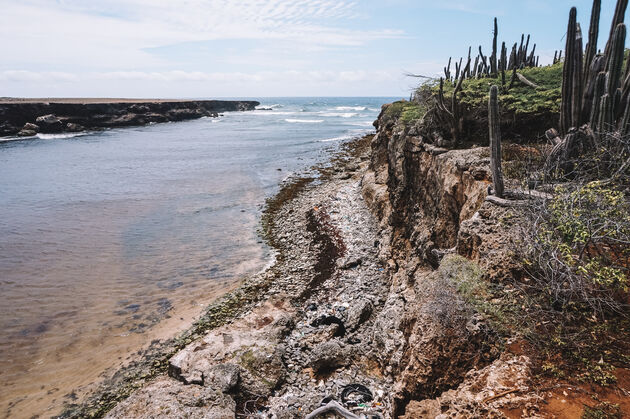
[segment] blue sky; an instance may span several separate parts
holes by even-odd
[[[433,76],[439,74],[450,55],[462,55],[481,44],[489,55],[493,17],[499,17],[500,40],[510,45],[518,40],[522,32],[531,34],[544,63],[551,61],[554,50],[563,48],[567,17],[571,6],[578,6],[578,18],[587,32],[592,0],[313,0],[0,0],[0,58],[0,96],[55,97],[251,97],[274,96],[407,96],[415,81],[404,75],[409,72]],[[602,0],[601,42],[608,36],[615,0]]]

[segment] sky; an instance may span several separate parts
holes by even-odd
[[[499,39],[509,45],[519,40],[521,33],[530,33],[544,64],[551,61],[555,50],[564,49],[564,37],[570,6],[576,6],[583,31],[588,30],[592,0],[189,0],[0,0],[0,96],[23,97],[114,97],[179,98],[311,96],[407,96],[418,80],[408,77],[409,73],[438,76],[450,56],[466,55],[469,46],[482,46],[486,55],[490,54],[493,17],[499,18]],[[602,0],[600,44],[607,38],[616,0]]]

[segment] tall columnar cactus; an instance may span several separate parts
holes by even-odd
[[[560,113],[560,130],[562,134],[566,134],[571,127],[578,127],[580,123],[582,107],[581,108],[583,90],[582,87],[582,40],[581,31],[577,22],[577,10],[574,6],[570,12],[566,38],[565,61],[563,68],[562,89],[562,97]]]
[[[608,41],[606,46],[604,55],[608,56],[612,47],[612,42],[616,29],[619,24],[624,22],[626,10],[628,5],[628,0],[618,0],[617,2],[615,11],[612,22]]]
[[[581,117],[582,113],[583,85],[583,45],[581,28],[579,22],[576,26],[576,33],[574,43],[574,55],[572,58],[572,64],[573,68],[572,75],[573,79],[572,83],[571,106],[571,127],[579,127],[582,123]]]
[[[599,72],[595,80],[593,88],[594,91],[592,101],[592,107],[590,115],[590,125],[595,131],[599,132],[600,105],[601,101],[601,97],[605,94],[606,84],[606,73],[602,71],[603,72]],[[603,62],[603,56],[602,59]]]
[[[601,0],[594,0],[591,13],[591,17],[587,44],[585,53],[584,70],[584,74],[585,80],[590,80],[590,71],[593,59],[594,59],[597,53],[597,46],[599,31],[599,27],[601,11]]]
[[[494,193],[498,198],[503,198],[504,194],[504,186],[502,169],[501,164],[501,143],[500,120],[498,97],[498,88],[495,84],[490,90],[488,109],[490,152],[491,166],[494,188]]]
[[[492,48],[492,54],[490,60],[491,74],[494,78],[498,74],[497,60],[497,56],[498,50],[497,51],[498,28],[498,24],[497,19],[495,16],[494,21],[493,41]]]
[[[597,55],[593,59],[590,67],[588,73],[590,75],[588,79],[585,78],[585,86],[582,109],[582,121],[590,121],[592,127],[593,127],[598,118],[593,119],[593,111],[597,115],[599,104],[599,100],[605,92],[605,57],[601,55]]]
[[[500,68],[501,74],[502,86],[505,86],[506,81],[507,59],[507,50],[505,42],[502,43],[501,54],[501,63]]]
[[[606,89],[606,93],[612,97],[615,95],[616,91],[621,85],[621,80],[624,57],[626,30],[625,24],[621,23],[617,25],[617,26],[610,44],[608,59],[606,65],[605,71],[609,73]]]
[[[605,132],[610,131],[613,125],[613,118],[612,99],[609,94],[605,94],[600,98],[599,113],[599,120],[597,126],[597,132]]]
[[[622,118],[620,124],[619,129],[622,136],[627,137],[630,132],[630,101],[628,101]]]

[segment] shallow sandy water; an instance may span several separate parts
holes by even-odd
[[[263,202],[289,174],[322,160],[342,140],[365,128],[376,115],[382,99],[340,99],[324,102],[302,99],[296,102],[287,101],[283,108],[264,114],[255,112],[227,114],[221,118],[103,132],[77,136],[48,136],[37,139],[0,142],[0,381],[0,417],[48,417],[59,412],[62,404],[81,397],[94,381],[109,373],[155,339],[168,338],[187,328],[211,301],[237,286],[243,276],[259,271],[268,263],[270,254],[256,233]],[[295,120],[326,119],[324,124],[286,122]],[[348,117],[347,105],[355,108],[356,116]]]

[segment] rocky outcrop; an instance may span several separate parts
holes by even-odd
[[[446,150],[424,143],[422,138],[411,128],[387,116],[387,104],[376,123],[377,133],[373,140],[370,169],[363,182],[364,195],[369,205],[380,219],[384,228],[392,231],[392,250],[398,253],[397,259],[405,260],[409,251],[414,252],[420,259],[436,263],[435,251],[453,248],[456,244],[460,224],[473,216],[485,199],[490,182],[489,159],[486,147],[462,150]]]
[[[207,116],[217,116],[220,112],[253,110],[260,103],[255,101],[219,101],[215,100],[197,101],[142,101],[135,103],[131,101],[107,101],[82,103],[78,100],[73,101],[47,102],[15,101],[0,101],[0,136],[18,135],[23,136],[34,135],[39,132],[44,133],[75,132],[87,129],[96,129],[131,126],[140,126],[144,124],[195,119]],[[28,127],[24,125],[36,125],[38,128]]]
[[[391,285],[384,308],[376,317],[375,339],[378,343],[378,362],[386,373],[394,377],[394,416],[435,418],[448,409],[433,402],[420,402],[449,394],[454,401],[460,393],[446,393],[462,385],[468,385],[471,374],[491,364],[501,353],[496,335],[457,290],[458,281],[478,281],[482,276],[500,279],[518,272],[518,265],[508,253],[510,241],[517,238],[518,218],[511,209],[497,207],[485,202],[491,179],[488,148],[446,150],[425,142],[415,129],[390,116],[386,104],[376,124],[377,132],[371,144],[371,161],[362,183],[363,196],[380,223],[382,240],[380,257],[391,269]],[[495,383],[487,385],[499,392],[500,386]],[[476,417],[471,410],[468,415],[452,417]]]
[[[524,418],[537,418],[536,412],[540,398],[535,395],[531,387],[531,381],[530,360],[525,356],[516,356],[508,355],[497,360],[490,365],[480,370],[473,370],[468,373],[463,383],[456,389],[450,390],[444,393],[437,398],[421,401],[412,401],[407,408],[405,415],[400,419],[436,419],[459,418],[505,418],[507,412],[513,412]]]

